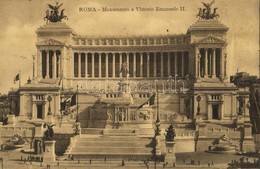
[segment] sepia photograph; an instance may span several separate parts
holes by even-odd
[[[223,169],[228,168],[260,168],[260,56],[259,21],[260,5],[259,0],[192,0],[73,0],[0,0],[0,57],[1,61],[0,92],[0,168],[5,169],[17,168],[22,169],[116,169],[209,168]]]

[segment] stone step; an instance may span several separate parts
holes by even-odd
[[[86,141],[84,140],[89,141],[145,141],[150,140],[152,139],[146,138],[141,138],[134,136],[105,136],[95,137],[91,137],[83,136],[81,135],[80,139],[79,137],[77,141]]]
[[[103,148],[97,147],[91,147],[85,148],[87,147],[82,147],[78,148],[76,147],[69,153],[71,154],[75,153],[76,154],[147,154],[152,153],[153,148],[143,148],[139,147],[135,148],[131,147],[130,148],[122,147],[118,148],[110,147]]]
[[[134,142],[118,141],[94,141],[96,142],[90,141],[77,141],[75,145],[76,147],[81,146],[89,147],[93,146],[108,147],[142,147],[149,146],[149,145],[151,141],[144,141]]]
[[[107,161],[111,161],[111,160],[115,161],[119,161],[122,162],[122,160],[129,162],[129,160],[138,161],[142,161],[153,158],[153,155],[150,153],[145,153],[141,154],[137,153],[133,154],[128,154],[124,153],[118,154],[107,154],[101,153],[97,154],[93,153],[92,154],[78,153],[69,153],[71,154],[67,154],[68,160],[68,161],[75,160],[79,160],[86,161],[87,159],[88,163],[90,159],[95,163],[100,163],[99,159],[103,161],[106,156]]]
[[[82,128],[81,133],[82,134],[103,134],[103,130],[105,129],[99,128]]]

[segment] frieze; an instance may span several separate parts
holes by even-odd
[[[62,46],[65,44],[57,40],[53,39],[48,39],[37,43],[36,45],[39,46]]]
[[[88,51],[96,52],[100,53],[100,51],[109,51],[112,53],[119,53],[125,51],[129,51],[134,52],[132,51],[145,52],[149,52],[153,51],[162,52],[174,52],[189,51],[190,47],[188,44],[184,44],[186,45],[176,45],[158,46],[72,46],[72,47],[73,50]]]
[[[213,36],[209,36],[205,38],[203,38],[201,39],[195,42],[195,43],[210,44],[214,44],[219,43],[217,44],[221,43],[219,44],[225,44],[226,42],[225,41],[220,39]]]
[[[118,45],[122,46],[127,45],[138,45],[136,46],[143,45],[159,45],[157,46],[164,45],[174,45],[189,44],[190,42],[190,37],[187,35],[179,35],[181,36],[171,37],[147,37],[141,38],[143,37],[137,38],[105,38],[105,37],[101,39],[99,38],[92,38],[76,37],[72,38],[74,39],[74,44],[77,45],[91,45],[89,46],[96,45],[100,45],[107,46],[105,45],[111,46]]]

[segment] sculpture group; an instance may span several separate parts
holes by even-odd
[[[44,20],[46,20],[46,23],[51,22],[61,22],[62,19],[68,19],[68,17],[64,15],[64,13],[65,9],[62,9],[60,13],[59,10],[60,6],[61,7],[63,3],[59,4],[57,1],[55,6],[53,6],[49,4],[48,5],[51,10],[51,13],[48,8],[46,11],[46,17],[45,15]]]
[[[206,20],[211,19],[216,19],[220,16],[216,13],[216,10],[219,8],[214,8],[212,13],[211,7],[212,5],[215,1],[214,0],[210,3],[206,3],[202,2],[205,8],[198,8],[199,10],[199,14],[198,12],[197,17],[199,17],[199,19],[204,19]]]

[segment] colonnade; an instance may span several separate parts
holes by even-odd
[[[202,77],[207,78],[209,77],[213,78],[218,77],[225,76],[225,69],[226,69],[224,65],[226,61],[226,56],[224,57],[223,49],[219,48],[200,48],[196,50],[198,50],[197,69],[197,77]]]
[[[42,78],[46,78],[46,79],[50,78],[55,79],[60,77],[61,75],[61,51],[59,50],[42,50],[38,53],[40,53],[38,57],[38,65],[42,65],[39,67],[42,69],[38,69]]]
[[[98,78],[107,77],[121,77],[122,75],[120,71],[122,67],[122,64],[127,63],[127,67],[129,72],[129,77],[167,77],[172,76],[177,74],[180,77],[185,77],[189,72],[189,55],[188,51],[174,51],[170,52],[113,52],[109,53],[101,52],[74,52],[74,56],[73,63],[74,69],[73,73],[74,77],[78,78],[91,77],[100,77]]]

